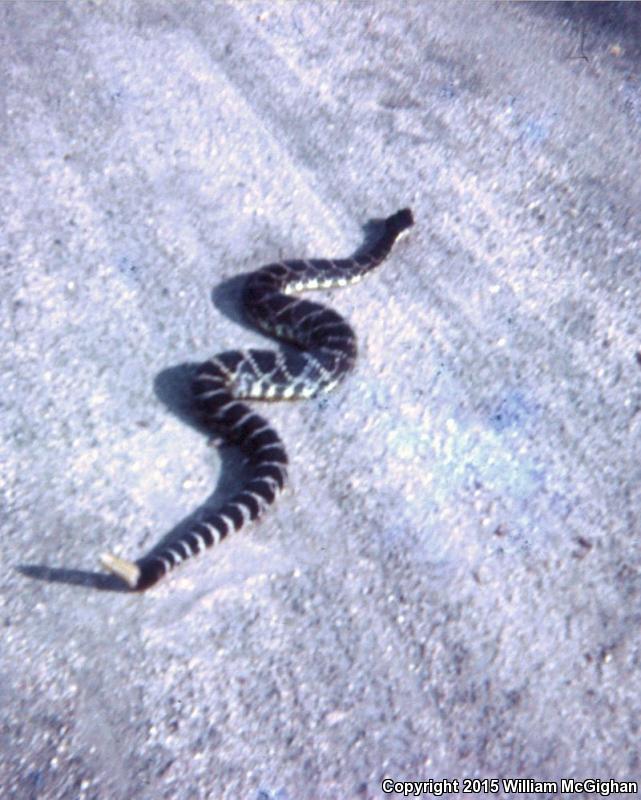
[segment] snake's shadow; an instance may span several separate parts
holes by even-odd
[[[149,555],[161,550],[188,530],[206,509],[219,506],[242,487],[246,480],[246,463],[237,448],[224,445],[217,448],[221,466],[217,487],[204,503],[175,526],[143,555]],[[184,363],[162,370],[154,379],[154,391],[159,400],[177,417],[183,422],[209,438],[212,434],[199,420],[194,412],[190,386],[194,373],[199,364],[193,363]],[[106,573],[30,564],[16,566],[17,571],[27,577],[47,582],[68,584],[105,591],[131,592],[121,579]],[[223,281],[212,290],[212,303],[223,315],[237,324],[255,333],[257,329],[244,313],[241,300],[242,288],[250,271]],[[372,219],[363,226],[364,241],[350,257],[354,258],[366,251],[381,234],[385,224],[384,219]],[[279,342],[278,346],[283,350],[295,349],[295,345]],[[269,336],[269,347],[274,350],[274,340]]]
[[[161,538],[145,555],[159,551],[186,532],[206,509],[222,505],[225,500],[238,491],[246,480],[246,468],[245,461],[237,449],[223,444],[216,447],[221,464],[218,482],[212,494],[193,512],[188,515]],[[211,438],[211,431],[202,424],[193,409],[190,387],[192,378],[199,363],[184,363],[162,370],[154,379],[154,391],[159,400],[179,419],[207,437]],[[16,566],[17,571],[28,577],[48,582],[69,584],[107,591],[131,591],[119,578],[105,573],[65,568],[56,568],[43,565],[26,564]]]

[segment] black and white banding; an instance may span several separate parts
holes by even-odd
[[[292,296],[294,292],[347,285],[358,281],[386,258],[398,237],[413,225],[411,209],[402,209],[384,221],[381,235],[352,258],[332,260],[292,260],[266,265],[249,275],[243,291],[243,305],[248,316],[262,331],[297,346],[286,354],[276,351],[251,349],[218,354],[199,367],[193,381],[194,402],[199,415],[221,441],[238,446],[248,460],[249,478],[244,488],[217,510],[208,512],[174,541],[134,562],[109,554],[101,555],[101,562],[105,568],[123,579],[136,591],[149,588],[181,562],[217,544],[229,534],[257,520],[284,488],[287,478],[288,459],[280,437],[267,421],[244,403],[243,399],[275,400],[307,398],[332,390],[353,367],[357,353],[356,336],[349,324],[336,312],[319,304]]]

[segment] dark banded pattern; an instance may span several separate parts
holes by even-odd
[[[126,581],[133,590],[143,590],[151,586],[181,562],[205,550],[259,517],[276,498],[286,484],[288,459],[281,438],[265,419],[250,408],[241,399],[277,400],[306,398],[331,390],[353,367],[357,353],[356,336],[349,324],[336,312],[319,304],[292,296],[293,292],[347,285],[356,282],[385,259],[399,236],[413,224],[412,211],[404,209],[383,221],[380,237],[349,259],[284,261],[262,267],[248,277],[243,294],[243,305],[248,316],[262,331],[296,346],[288,353],[253,349],[221,353],[199,367],[193,381],[194,402],[197,410],[210,429],[225,442],[238,446],[248,461],[250,478],[243,489],[217,510],[205,512],[201,519],[175,541],[133,563],[107,553],[100,558],[103,566]]]

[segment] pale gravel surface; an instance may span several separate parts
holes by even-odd
[[[0,154],[2,349],[0,600],[4,627],[0,663],[0,796],[14,798],[309,800],[382,798],[381,779],[492,777],[640,779],[641,437],[639,238],[641,131],[639,7],[381,2],[373,3],[5,3],[0,6],[1,121]],[[145,596],[120,593],[97,573],[97,555],[107,548],[135,558],[212,495],[223,497],[239,472],[232,453],[219,456],[185,414],[185,364],[261,338],[238,323],[236,276],[278,257],[346,255],[361,243],[361,224],[411,204],[418,224],[377,274],[331,298],[360,334],[361,355],[356,374],[324,402],[272,405],[267,411],[289,446],[292,488],[259,526],[185,566]]]

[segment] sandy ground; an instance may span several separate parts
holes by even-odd
[[[8,798],[236,800],[362,800],[387,797],[381,781],[513,777],[635,780],[641,778],[641,550],[641,390],[639,253],[641,193],[640,5],[631,4],[378,3],[3,3],[0,7],[0,206],[2,414],[0,418],[1,795]],[[239,324],[238,276],[278,257],[349,255],[362,241],[362,225],[410,204],[417,224],[381,270],[356,287],[321,295],[349,317],[360,336],[361,356],[355,374],[328,399],[268,408],[291,457],[291,488],[260,525],[187,564],[145,596],[129,595],[100,573],[96,558],[105,549],[136,558],[206,501],[225,496],[239,473],[234,453],[218,453],[190,418],[185,386],[191,365],[220,350],[258,343],[262,337]]]

